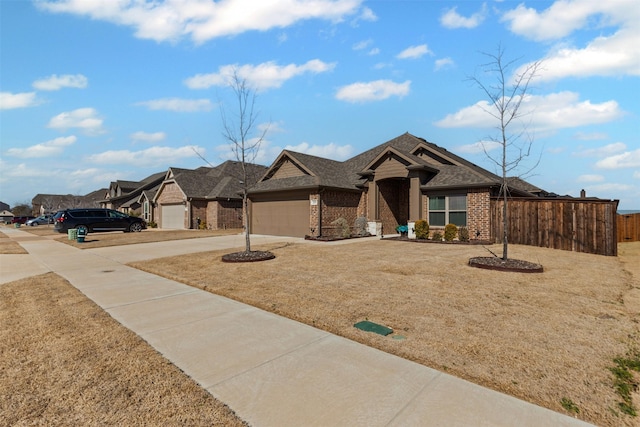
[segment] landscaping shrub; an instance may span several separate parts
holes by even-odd
[[[444,240],[448,242],[449,242],[453,241],[456,236],[458,232],[458,227],[454,224],[450,223],[445,226],[444,236]]]
[[[443,239],[442,233],[439,231],[435,231],[432,235],[431,239],[434,241],[442,241]]]
[[[207,225],[205,221],[204,221],[200,222],[200,223],[198,227],[201,230],[205,230],[207,229]]]
[[[347,238],[351,236],[351,232],[350,227],[348,222],[345,218],[341,217],[330,223],[333,225],[337,226],[339,230],[339,235],[344,238]]]
[[[469,232],[467,228],[465,227],[460,227],[458,230],[458,236],[460,241],[463,242],[468,242],[470,239]]]
[[[415,233],[417,239],[427,239],[429,235],[429,226],[428,221],[420,219],[422,220],[417,220],[414,227]]]
[[[148,228],[157,228],[158,226],[156,222],[154,221],[149,221],[147,224]]]
[[[366,218],[364,217],[358,217],[355,221],[354,226],[355,230],[355,234],[358,236],[365,236],[369,234],[367,228],[368,223]]]

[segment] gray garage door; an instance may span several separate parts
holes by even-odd
[[[300,237],[310,234],[309,226],[310,216],[309,199],[307,194],[302,196],[291,196],[283,200],[255,201],[252,202],[252,233],[257,234],[274,235]]]
[[[160,227],[164,229],[185,229],[185,206],[181,204],[177,205],[161,205],[161,222]]]

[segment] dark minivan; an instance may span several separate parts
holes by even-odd
[[[92,232],[119,231],[130,232],[139,232],[146,228],[146,222],[140,218],[130,216],[118,211],[110,209],[69,209],[57,212],[54,216],[54,230],[64,234],[70,229],[83,229],[85,233]]]

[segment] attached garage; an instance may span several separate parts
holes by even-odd
[[[176,204],[172,205],[161,205],[161,222],[160,227],[163,229],[185,229],[185,206],[182,204]]]
[[[295,193],[297,194],[277,195],[269,195],[268,199],[264,199],[259,196],[251,196],[251,220],[252,224],[251,231],[254,234],[273,235],[299,237],[303,237],[310,234],[309,224],[310,218],[310,206],[309,195],[306,193]]]

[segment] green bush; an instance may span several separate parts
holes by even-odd
[[[154,221],[149,221],[147,224],[148,227],[151,228],[157,228],[158,226],[156,222]]]
[[[443,239],[442,233],[439,231],[435,231],[432,235],[431,239],[434,241],[442,241]]]
[[[207,225],[205,221],[201,221],[203,222],[200,222],[199,227],[200,230],[205,230],[207,229]]]
[[[338,227],[339,231],[339,235],[344,238],[347,238],[351,236],[351,232],[349,223],[348,222],[345,218],[341,217],[332,222],[332,225],[334,225]]]
[[[454,224],[450,223],[445,226],[444,236],[444,240],[448,242],[449,242],[453,241],[456,236],[458,232],[458,227]]]
[[[467,228],[465,227],[460,227],[458,230],[458,236],[460,241],[463,242],[468,242],[470,239],[469,232]]]
[[[414,227],[415,233],[417,239],[427,239],[429,235],[429,226],[428,221],[420,219],[422,220],[417,220]]]

